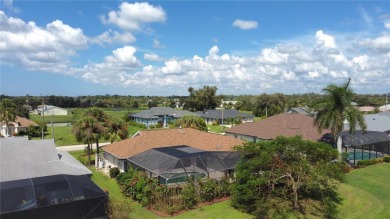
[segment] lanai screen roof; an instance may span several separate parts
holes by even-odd
[[[376,144],[374,143],[389,142],[390,140],[390,134],[386,133],[387,132],[370,131],[366,131],[364,132],[359,130],[351,134],[347,131],[342,132],[341,137],[342,135],[342,143],[344,147],[354,147],[363,145]]]
[[[209,172],[222,171],[229,169],[233,169],[235,164],[239,161],[239,153],[234,151],[226,152],[214,152],[206,151],[183,145],[178,146],[159,148],[154,148],[143,152],[128,159],[130,162],[166,180],[185,175],[189,175],[195,173],[199,173],[207,175]]]

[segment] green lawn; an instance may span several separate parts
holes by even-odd
[[[209,124],[207,125],[208,129],[209,132],[220,133],[224,132],[224,129],[226,129],[225,127],[218,125],[214,126]]]
[[[50,123],[52,119],[53,123],[72,123],[75,119],[73,115],[58,115],[54,116],[46,115],[44,117],[44,122],[46,123]],[[40,124],[42,123],[42,116],[41,116],[37,114],[30,114],[30,120],[32,120],[37,123]]]
[[[340,218],[365,218],[370,219],[383,218],[390,219],[390,213],[390,163],[381,163],[383,164],[378,164],[359,169],[354,170],[347,174],[348,183],[341,185],[340,192],[344,199],[343,204],[340,208]]]

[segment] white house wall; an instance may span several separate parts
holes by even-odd
[[[105,165],[104,163],[105,168],[109,168],[118,167],[121,172],[125,172],[125,168],[124,162],[126,161],[117,158],[110,154],[105,152],[103,156]]]
[[[256,137],[243,135],[230,133],[227,133],[224,135],[229,136],[243,140],[250,142],[256,142],[262,140],[257,138]]]

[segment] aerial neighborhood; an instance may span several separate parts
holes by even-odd
[[[271,219],[278,218],[299,219],[303,218],[340,219],[390,219],[390,1],[70,1],[24,1],[2,0],[0,4],[0,219]]]
[[[108,96],[90,102],[95,104],[85,107],[60,107],[40,104],[41,97],[2,97],[1,102],[1,210],[2,218],[23,218],[31,215],[37,218],[51,217],[58,214],[65,218],[90,218],[113,217],[119,211],[125,210],[127,216],[134,214],[127,206],[132,202],[151,210],[156,215],[173,215],[196,209],[206,202],[218,203],[230,200],[232,208],[246,212],[245,207],[240,207],[243,196],[263,197],[253,193],[249,194],[247,189],[264,188],[273,184],[254,184],[250,180],[265,180],[287,171],[298,178],[302,172],[290,168],[304,164],[316,168],[325,168],[322,174],[327,180],[319,182],[326,186],[335,182],[346,183],[339,175],[350,174],[372,164],[388,166],[390,150],[390,111],[380,105],[384,97],[379,95],[369,101],[379,101],[372,112],[364,110],[350,98],[335,106],[330,93],[311,96],[312,102],[306,102],[305,106],[289,105],[276,106],[274,101],[268,100],[279,96],[261,95],[249,107],[243,104],[248,100],[232,101],[234,105],[223,104],[222,95],[211,94],[202,96],[182,97],[181,104],[174,104],[175,100],[158,97],[133,97],[127,106],[96,106],[99,101],[115,101],[115,97]],[[119,197],[111,197],[110,189],[104,181],[110,181],[122,191]],[[295,181],[291,178],[272,183],[286,183],[285,188]],[[291,208],[307,199],[303,197],[293,201]],[[205,86],[196,91],[213,90],[217,87]],[[18,107],[17,104],[28,102],[32,107]],[[265,194],[280,198],[276,193],[264,190]],[[332,108],[339,107],[342,111],[335,115]],[[116,199],[128,200],[114,206]],[[317,178],[309,178],[303,183],[312,183]],[[349,95],[350,90],[344,90],[340,95]],[[255,214],[239,213],[245,218]],[[315,170],[309,167],[306,172],[314,174]],[[268,175],[256,175],[260,170]],[[98,174],[103,180],[93,179]],[[278,165],[278,171],[269,168]],[[199,99],[207,99],[207,104]],[[335,200],[336,205],[343,205]],[[315,213],[308,210],[308,215]]]

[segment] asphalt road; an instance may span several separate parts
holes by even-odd
[[[84,149],[87,145],[85,144],[83,145],[75,145],[65,146],[61,146],[55,147],[58,149],[56,150],[65,151],[75,151],[84,150]],[[105,145],[110,144],[110,142],[105,142],[107,143],[99,143],[99,147]],[[96,149],[96,144],[93,144],[93,149]]]

